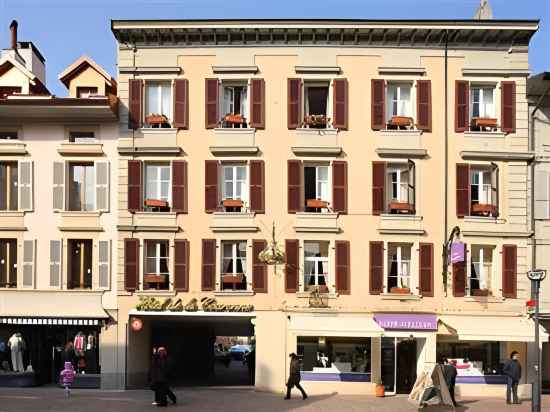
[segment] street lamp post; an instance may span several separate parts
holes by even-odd
[[[535,309],[534,315],[535,331],[535,347],[537,356],[537,360],[535,366],[535,379],[532,390],[532,412],[541,412],[541,352],[539,348],[539,298],[540,282],[546,278],[546,270],[535,269],[527,272],[527,276],[532,283],[533,297]]]

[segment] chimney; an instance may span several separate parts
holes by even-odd
[[[13,50],[17,50],[17,32],[18,24],[16,20],[13,20],[10,25],[11,37],[11,49]]]

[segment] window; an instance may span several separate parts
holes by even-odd
[[[328,254],[329,248],[329,241],[323,241],[319,242],[313,241],[306,241],[304,244],[304,290],[308,291],[316,288],[317,287],[323,292],[328,292],[329,260]]]
[[[68,274],[67,285],[68,289],[92,289],[92,248],[92,240],[68,240],[68,266]]]
[[[18,166],[16,162],[2,162],[0,165],[0,210],[18,210]]]
[[[248,200],[248,193],[249,189],[247,177],[247,165],[222,165],[222,175],[223,179],[222,196],[224,208],[227,211],[240,211],[247,206]]]
[[[392,293],[408,293],[412,290],[411,279],[411,253],[412,245],[408,244],[401,244],[389,243],[388,248],[388,267],[387,292]]]
[[[95,179],[94,175],[95,169],[93,163],[87,163],[77,164],[71,163],[69,166],[69,211],[91,211],[95,210]]]
[[[169,164],[145,164],[145,208],[149,211],[169,211],[171,200],[171,168]]]
[[[149,81],[145,83],[145,126],[148,127],[162,128],[171,127],[172,115],[172,89],[170,81]]]
[[[246,267],[246,241],[224,241],[222,244],[222,257],[221,290],[247,290]]]
[[[69,141],[73,143],[82,143],[95,142],[95,135],[93,131],[70,131],[69,134]]]
[[[16,130],[12,130],[14,131],[0,131],[0,140],[13,140],[18,139],[18,134]]]
[[[412,126],[413,109],[411,96],[412,85],[409,83],[404,83],[388,82],[387,86],[386,107],[386,116],[389,121],[389,127],[398,128],[405,126]],[[406,124],[402,121],[405,119],[394,119],[394,117],[404,117],[409,118],[410,123]]]
[[[479,216],[495,216],[497,211],[496,209],[498,193],[497,192],[497,168],[495,164],[490,167],[470,167],[470,191],[471,211],[472,215]]]
[[[13,288],[17,287],[17,243],[16,239],[0,239],[0,287],[5,288]]]
[[[327,109],[329,104],[329,82],[304,82],[304,126],[308,128],[328,128],[330,125],[330,120]]]
[[[486,296],[490,294],[491,287],[492,271],[493,266],[492,265],[494,247],[488,246],[472,245],[471,252],[470,283],[469,281],[470,290],[470,294],[474,296]]]
[[[463,342],[439,342],[438,340],[436,350],[438,359],[445,357],[451,360],[456,360],[459,366],[465,366],[457,368],[458,376],[501,375],[503,365],[500,360],[501,348],[500,342],[475,341]]]
[[[304,191],[306,211],[309,212],[316,212],[327,211],[330,203],[330,192],[329,169],[329,165],[304,165]]]
[[[96,87],[85,87],[81,86],[76,88],[77,96],[79,98],[88,98],[90,97],[98,94],[98,88]]]
[[[472,118],[495,118],[494,95],[494,86],[472,86],[470,91],[471,97],[471,114]]]
[[[169,269],[168,271],[169,245],[167,240],[147,240],[145,243],[145,257],[144,288],[148,289],[165,290],[169,289]]]
[[[387,190],[386,193],[386,198],[387,212],[394,214],[415,214],[415,166],[414,162],[410,161],[406,163],[387,164],[386,183]]]
[[[11,95],[20,93],[22,92],[22,88],[17,86],[0,86],[0,98],[5,98]]]
[[[222,100],[221,104],[222,108],[221,112],[222,116],[221,122],[223,128],[240,128],[247,127],[249,114],[248,113],[248,86],[246,82],[224,82],[222,84],[222,92],[221,96]]]

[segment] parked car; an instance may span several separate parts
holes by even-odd
[[[249,345],[235,345],[230,348],[230,353],[232,361],[233,360],[237,360],[244,361],[244,360],[246,356],[250,351],[251,350]]]

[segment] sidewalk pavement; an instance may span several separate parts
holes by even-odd
[[[178,398],[178,404],[161,410],[173,411],[214,412],[282,411],[316,412],[323,411],[370,412],[397,412],[418,410],[403,396],[377,398],[370,396],[345,396],[336,394],[313,396],[304,401],[296,393],[291,400],[284,400],[282,395],[259,392],[246,388],[210,387],[212,388],[179,388],[175,391]],[[155,411],[160,409],[151,405],[153,397],[152,391],[140,390],[119,391],[73,390],[70,399],[66,399],[63,389],[51,387],[21,389],[0,388],[0,412],[35,412],[39,411],[82,412],[124,412]],[[527,412],[531,410],[529,401],[519,405],[506,405],[503,399],[487,398],[476,399],[466,398],[460,401],[460,405],[456,410],[460,412],[496,411],[501,412]],[[550,411],[550,396],[546,395],[543,399],[542,411]],[[449,409],[437,407],[429,407],[422,410],[428,412],[444,411]]]

